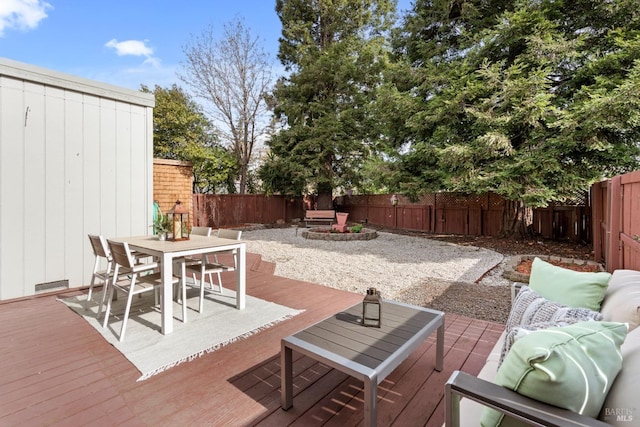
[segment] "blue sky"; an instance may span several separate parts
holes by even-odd
[[[260,38],[266,51],[271,54],[275,65],[281,26],[274,9],[276,0],[41,0],[0,0],[0,56],[6,58],[136,90],[143,84],[152,87],[157,84],[166,88],[174,83],[181,85],[176,73],[184,59],[183,48],[192,36],[198,36],[211,24],[217,34],[221,34],[223,25],[237,18],[242,18],[253,34]],[[411,0],[398,0],[398,10],[409,9]]]

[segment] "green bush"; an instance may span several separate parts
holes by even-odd
[[[363,227],[363,225],[362,224],[358,224],[351,227],[350,230],[353,233],[360,233],[362,231]]]

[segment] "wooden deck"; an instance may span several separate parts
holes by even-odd
[[[362,300],[362,296],[309,283],[273,276],[274,266],[261,261],[259,256],[248,253],[247,290],[250,295],[306,311],[296,317],[188,363],[184,363],[145,381],[137,382],[139,371],[80,317],[50,295],[0,304],[0,425],[102,426],[201,425],[226,426],[357,426],[363,423],[362,383],[306,357],[294,354],[294,407],[287,411],[280,410],[280,339],[298,331]],[[502,325],[455,315],[446,315],[444,371],[435,372],[435,336],[430,338],[402,364],[379,386],[378,424],[382,426],[440,426],[443,422],[443,385],[453,371],[459,369],[476,375],[502,331]],[[229,272],[225,283],[232,283],[234,275]]]

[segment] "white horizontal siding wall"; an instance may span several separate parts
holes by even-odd
[[[152,95],[87,80],[0,58],[0,300],[33,295],[37,284],[68,280],[70,288],[89,284],[94,259],[87,237],[88,233],[103,234],[107,237],[148,234],[152,216],[153,178],[152,116],[154,103]]]

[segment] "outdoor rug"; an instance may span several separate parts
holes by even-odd
[[[181,304],[174,302],[173,334],[161,335],[161,316],[159,306],[154,306],[154,294],[150,292],[141,298],[134,296],[124,342],[118,341],[127,297],[121,293],[113,304],[113,310],[106,328],[102,328],[103,315],[96,319],[98,304],[101,294],[97,293],[87,306],[86,295],[78,296],[59,300],[79,314],[130,361],[142,374],[138,382],[186,361],[190,361],[230,343],[249,336],[303,312],[247,295],[245,310],[235,309],[235,292],[224,288],[224,295],[206,293],[203,314],[198,313],[199,289],[190,289],[187,296],[188,306],[186,324],[181,321],[182,312]]]

